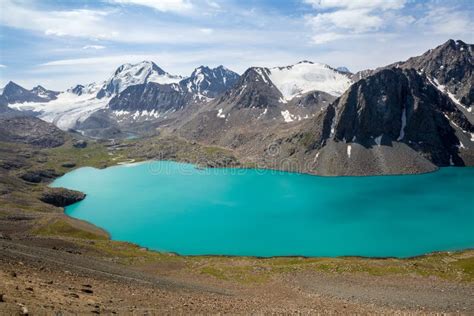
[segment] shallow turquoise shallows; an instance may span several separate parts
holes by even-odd
[[[437,172],[423,175],[363,177],[321,177],[267,170],[213,169],[200,170],[189,164],[156,161],[126,166],[118,166],[105,169],[83,168],[71,172],[55,181],[52,186],[80,190],[87,194],[86,199],[66,208],[67,215],[91,222],[109,232],[114,240],[129,241],[156,250],[189,255],[238,255],[261,256],[345,256],[352,255],[376,257],[407,257],[435,251],[458,250],[474,247],[474,168],[444,168]]]

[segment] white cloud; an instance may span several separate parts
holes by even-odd
[[[451,36],[461,34],[466,34],[472,38],[474,27],[474,22],[467,12],[455,8],[441,7],[430,7],[425,16],[417,21],[416,24],[421,27],[434,34]]]
[[[192,9],[193,7],[192,3],[188,0],[111,0],[108,2],[120,4],[137,5],[149,7],[159,11],[166,12],[174,12],[179,13],[186,12]]]
[[[310,19],[309,23],[316,29],[319,30],[342,29],[352,31],[358,33],[370,31],[379,29],[383,25],[384,21],[380,16],[372,15],[370,10],[366,9],[349,9],[347,10],[340,10],[329,13],[318,14]]]
[[[404,7],[406,0],[303,0],[304,2],[313,6],[318,12],[314,15],[306,16],[306,21],[313,31],[312,42],[319,45],[333,41],[360,36],[362,34],[380,31],[390,25],[398,24],[397,19],[401,17],[390,12],[395,11]]]
[[[311,5],[316,8],[333,8],[356,9],[372,9],[370,10],[378,9],[385,10],[394,9],[398,9],[402,8],[405,4],[407,0],[305,0],[303,1]]]
[[[2,14],[0,14],[0,23],[10,27],[30,30],[44,33],[45,35],[83,37],[98,39],[112,39],[118,35],[116,31],[109,27],[104,22],[113,11],[78,9],[74,10],[54,11],[46,11],[36,10],[30,6],[23,6],[15,2],[8,0],[2,0]]]
[[[101,45],[86,45],[82,47],[82,49],[87,50],[101,50],[106,48],[105,46]]]
[[[0,68],[6,68],[8,66],[1,64],[0,63]]]
[[[312,42],[315,44],[323,44],[337,40],[338,40],[342,39],[346,37],[344,34],[332,32],[329,32],[325,33],[320,33],[312,37]]]
[[[204,28],[198,21],[180,21],[172,22],[141,16],[140,24],[133,21],[138,17],[126,11],[122,11],[118,8],[110,8],[98,10],[81,9],[65,10],[41,10],[32,5],[27,6],[22,3],[18,3],[11,0],[1,0],[3,12],[0,16],[0,24],[15,28],[27,30],[52,37],[86,39],[97,41],[107,41],[119,43],[146,44],[174,44],[183,45],[187,44],[222,43],[263,43],[277,39],[276,37],[262,36],[262,30],[246,29],[234,25],[212,29],[208,27],[208,18],[205,19]],[[264,33],[273,33],[274,29],[264,31]],[[128,18],[124,18],[124,13],[129,14]],[[157,4],[162,1],[150,1]]]
[[[213,33],[214,31],[213,29],[209,28],[201,28],[200,30],[203,34],[207,34],[208,35]]]

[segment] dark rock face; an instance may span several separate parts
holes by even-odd
[[[37,170],[29,171],[21,175],[20,178],[28,182],[34,183],[47,182],[48,182],[57,177],[61,175],[51,169],[46,169],[48,170]]]
[[[399,67],[407,69],[415,69],[423,73],[430,78],[435,79],[442,85],[443,85],[463,104],[468,107],[474,105],[474,72],[473,57],[474,45],[465,43],[459,40],[450,40],[445,43],[417,57],[413,57],[404,62],[398,64]]]
[[[2,95],[7,104],[19,103],[30,102],[46,102],[50,100],[39,96],[35,93],[26,89],[11,81],[5,86],[5,87]]]
[[[180,109],[185,107],[189,99],[189,95],[182,90],[178,84],[163,85],[151,82],[146,84],[136,85],[126,88],[123,92],[111,99],[109,106],[111,110],[124,110],[132,112],[139,111],[150,111],[155,110],[161,112]]]
[[[322,147],[327,140],[332,140],[336,142],[357,143],[369,148],[378,145],[390,145],[394,142],[402,142],[421,154],[437,166],[458,165],[465,165],[459,154],[460,143],[454,127],[459,126],[458,133],[474,133],[474,127],[447,96],[436,89],[426,78],[421,76],[414,70],[403,70],[394,68],[383,70],[357,82],[342,96],[326,110],[323,127],[322,136],[312,148]]]
[[[374,70],[365,70],[358,72],[351,77],[355,81],[363,79],[382,70],[396,67],[406,69],[414,69],[425,75],[432,80],[436,80],[438,84],[446,87],[448,91],[454,95],[463,105],[469,108],[474,104],[474,74],[473,57],[474,45],[465,43],[459,40],[455,41],[451,39],[445,43],[433,49],[429,50],[420,56],[410,58],[406,61],[402,62],[398,62],[387,66],[378,68]]]
[[[80,85],[77,85],[70,90],[73,93],[79,96],[83,94],[84,92],[84,88],[85,88],[84,86],[79,84]]]
[[[64,207],[75,203],[84,199],[86,195],[83,193],[78,191],[70,190],[62,188],[47,188],[43,193],[40,198],[40,200],[46,203],[59,207]]]
[[[254,67],[247,70],[242,76],[236,85],[217,100],[217,104],[231,104],[235,108],[269,108],[278,106],[283,97],[281,93],[274,85],[269,78],[268,75],[269,70],[265,68],[258,68]]]
[[[0,117],[0,140],[8,142],[17,142],[29,144],[40,147],[57,147],[61,145],[65,142],[65,133],[53,125],[34,117],[22,116],[24,117]]]

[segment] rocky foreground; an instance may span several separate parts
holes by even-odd
[[[29,239],[12,241],[0,240],[0,314],[48,314],[52,313],[121,314],[127,313],[142,314],[248,313],[359,314],[432,314],[444,312],[470,314],[474,312],[474,287],[472,283],[447,280],[434,276],[428,277],[413,273],[378,273],[356,270],[368,264],[383,271],[384,267],[405,267],[430,264],[430,260],[374,260],[352,259],[313,260],[300,258],[285,259],[215,258],[180,258],[163,255],[161,259],[140,260],[136,254],[136,262],[127,265],[113,262],[124,257],[95,253],[91,240],[80,246],[73,240]],[[447,256],[442,260],[456,260],[473,257],[473,252]],[[153,255],[144,250],[135,249],[145,258]],[[439,268],[449,267],[446,263]]]

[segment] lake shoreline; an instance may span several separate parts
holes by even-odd
[[[336,255],[332,256],[324,255],[318,255],[314,256],[310,255],[265,255],[261,256],[257,255],[242,255],[222,254],[224,255],[216,254],[181,254],[178,252],[170,252],[155,250],[151,247],[135,242],[132,240],[125,240],[119,238],[110,240],[115,240],[129,242],[137,244],[137,246],[161,253],[167,253],[187,257],[206,257],[210,256],[219,257],[237,257],[260,258],[264,259],[267,258],[334,258],[353,257],[358,258],[381,259],[395,258],[402,259],[411,258],[438,253],[442,253],[454,251],[460,251],[472,249],[472,247],[464,247],[451,250],[435,250],[427,252],[423,252],[418,254],[405,256],[392,256],[348,255]],[[146,163],[161,162],[170,162],[178,164],[182,163],[168,160],[160,161],[152,161],[142,161],[130,163],[127,165],[114,165],[107,168],[118,167],[129,167],[138,166]],[[112,235],[104,228],[97,224],[93,224],[89,221],[83,220],[105,231],[110,236]],[[195,164],[187,163],[186,164],[198,170],[202,170]],[[288,173],[292,174],[292,172],[278,170],[278,174],[282,173],[284,174]],[[210,169],[228,169],[232,170],[240,168],[207,168]],[[79,221],[79,219],[68,215],[64,209],[64,214]],[[294,173],[297,175],[308,175],[306,174]],[[248,168],[246,169],[255,171],[256,169]],[[328,178],[324,176],[315,176],[322,178]],[[354,178],[368,178],[358,176]],[[351,177],[344,176],[340,178],[349,178]],[[268,171],[268,169],[262,169],[262,171]],[[373,176],[367,176],[370,178]]]

